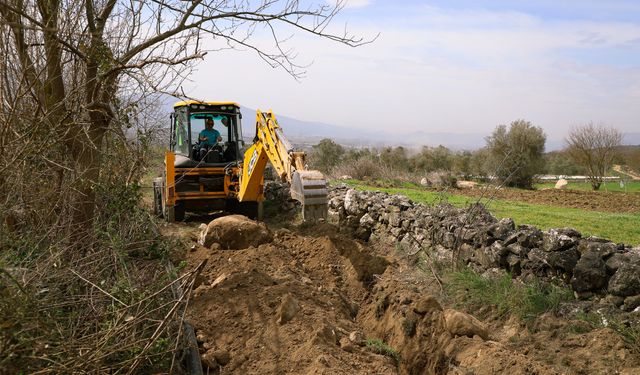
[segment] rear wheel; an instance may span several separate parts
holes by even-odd
[[[174,220],[177,221],[183,221],[185,217],[185,206],[183,202],[176,202],[174,208],[173,206],[174,212]]]

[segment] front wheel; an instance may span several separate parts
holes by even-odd
[[[185,217],[185,207],[184,202],[176,202],[174,208],[174,220],[177,221],[183,221]]]

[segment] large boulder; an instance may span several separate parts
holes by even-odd
[[[231,215],[215,219],[207,225],[202,224],[198,242],[202,246],[209,247],[214,243],[219,243],[222,249],[242,249],[270,242],[274,239],[272,234],[264,223],[258,222],[241,215]]]
[[[568,181],[565,179],[560,179],[556,182],[555,187],[555,189],[566,189],[567,185],[568,185]]]

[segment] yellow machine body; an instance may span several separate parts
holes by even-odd
[[[240,106],[234,102],[211,102],[183,101],[175,104],[171,120],[171,132],[169,149],[165,154],[165,168],[163,176],[154,180],[154,206],[156,213],[169,221],[182,220],[186,212],[207,212],[223,210],[240,213],[252,218],[261,217],[261,203],[264,199],[264,174],[267,162],[271,163],[281,180],[289,183],[292,198],[301,202],[303,207],[303,218],[307,220],[326,219],[327,209],[327,197],[326,181],[320,172],[305,170],[305,153],[293,149],[271,111],[264,113],[257,109],[256,116],[256,132],[252,144],[246,147],[242,135]],[[210,150],[202,151],[203,146],[200,142],[199,124],[209,120],[217,121],[224,138]]]

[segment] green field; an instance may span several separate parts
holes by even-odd
[[[619,181],[613,182],[607,182],[602,184],[599,191],[624,192],[640,192],[640,181],[630,181],[626,183],[624,187],[621,187]],[[573,182],[569,181],[566,189],[575,190],[592,190],[591,184],[587,182]],[[555,188],[555,182],[549,182],[545,183],[534,184],[536,189],[551,188]]]
[[[559,207],[547,205],[540,205],[504,200],[488,200],[484,199],[480,202],[485,204],[491,213],[498,218],[511,217],[518,224],[530,224],[544,230],[552,228],[567,227],[575,228],[585,236],[592,235],[609,239],[615,242],[622,242],[627,244],[636,245],[640,244],[640,214],[620,214]],[[386,192],[392,194],[402,194],[417,202],[429,204],[433,204],[444,201],[448,202],[458,207],[464,207],[470,203],[478,202],[477,198],[451,194],[435,192],[417,188],[388,188],[374,187],[355,181],[346,181],[347,184],[359,190],[374,190]]]

